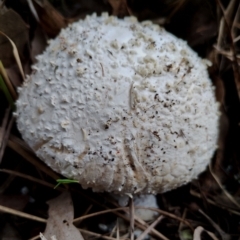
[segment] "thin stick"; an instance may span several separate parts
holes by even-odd
[[[215,229],[221,236],[223,240],[229,240],[231,239],[230,235],[224,232],[211,218],[205,213],[200,209],[197,210],[211,223],[211,224]]]
[[[33,215],[21,212],[21,211],[16,210],[0,205],[0,211],[11,214],[17,216],[25,218],[36,221],[46,223],[47,221],[47,220]]]
[[[89,231],[85,229],[78,228],[78,230],[82,233],[87,234],[85,235],[95,236],[93,237],[109,240],[116,240],[116,238],[111,237],[100,234],[93,232]],[[36,236],[34,237],[28,240],[36,240],[40,238],[39,236]],[[124,240],[127,240],[125,237]],[[120,237],[119,240],[121,239]]]
[[[100,215],[107,213],[111,213],[113,212],[120,211],[128,209],[128,207],[119,207],[121,208],[109,209],[94,213],[79,217],[80,218],[75,218],[73,221],[73,223],[76,223],[74,224],[78,223],[78,222],[83,220],[89,218]]]
[[[124,210],[126,211],[130,208],[126,207],[120,207],[122,208],[109,209],[99,212],[82,216],[73,220],[73,223],[78,223],[76,222],[81,221],[84,219],[92,217],[103,214],[111,212],[116,212],[117,215],[125,220],[129,220],[127,217],[120,213],[117,212],[119,211]],[[153,234],[161,239],[166,240],[170,240],[167,238],[162,234],[153,228],[151,231]],[[143,223],[135,222],[135,225],[142,230],[145,231],[145,229],[149,227],[145,222]],[[176,215],[170,214],[170,216],[174,215],[173,219],[174,218],[181,221],[182,219],[175,216]],[[151,209],[150,210],[154,211],[158,211],[158,209],[154,208],[150,208]],[[186,221],[185,222],[184,220],[185,224],[190,225],[190,224]],[[142,208],[143,207],[136,207],[138,208]],[[144,208],[145,209],[149,209],[149,208]],[[190,226],[191,228],[192,230],[192,227]]]
[[[116,235],[118,240],[120,239],[119,228],[119,218],[117,218],[116,228],[117,230],[117,234]]]
[[[105,236],[101,234],[96,233],[89,231],[88,231],[84,229],[78,228],[78,230],[82,233],[92,236],[96,236],[94,237],[110,240],[116,240],[116,238]],[[124,240],[127,240],[125,237]]]
[[[12,116],[9,122],[5,132],[4,131],[4,135],[2,139],[2,144],[0,146],[0,163],[1,163],[3,155],[5,151],[6,146],[9,138],[10,134],[14,121],[15,120],[13,116]]]
[[[11,81],[10,80],[4,67],[1,61],[0,62],[0,72],[2,75],[5,83],[14,101],[15,100],[17,99],[17,94],[13,86]]]
[[[130,239],[133,240],[134,240],[134,218],[135,220],[134,215],[135,215],[134,211],[135,213],[134,208],[134,204],[133,197],[129,197],[129,204],[130,220]]]
[[[144,230],[150,226],[144,221],[136,216],[135,217],[135,226],[140,229],[144,231],[146,231]],[[152,235],[159,238],[159,239],[166,240],[170,240],[161,233],[155,229],[153,228],[150,233]],[[115,214],[119,217],[129,222],[130,221],[128,217],[122,213],[116,212]],[[113,201],[111,201],[111,199],[104,199],[109,202],[115,206],[119,206]],[[123,210],[127,213],[129,213],[127,208],[126,210]],[[102,205],[100,205],[105,208],[107,207]],[[134,207],[137,208],[142,208],[140,207]],[[180,219],[181,222],[181,218],[178,219],[178,220]],[[193,230],[192,226],[191,229]],[[155,211],[154,209],[153,211]],[[99,206],[99,203],[98,204]]]
[[[1,31],[0,30],[0,34],[6,37],[11,44],[12,46],[13,54],[18,66],[20,72],[23,80],[25,79],[25,77],[23,69],[20,58],[17,48],[15,44],[6,34]]]
[[[236,215],[240,216],[240,212],[230,209],[229,208],[228,206],[225,206],[215,202],[212,200],[208,198],[205,198],[207,202],[213,205],[228,211]],[[190,192],[190,194],[201,199],[202,199],[201,193],[200,195],[198,192],[197,192],[191,189]]]
[[[40,238],[40,236],[38,235],[29,239],[30,240],[36,240]]]
[[[183,212],[182,219],[185,219],[186,217],[187,212],[187,208],[185,208]],[[179,225],[178,232],[180,232],[181,231],[183,226],[183,222],[181,221]]]
[[[150,231],[164,218],[162,215],[160,216],[146,229],[137,239],[138,240],[143,240]]]
[[[22,156],[28,161],[31,163],[37,168],[44,172],[48,175],[55,179],[55,180],[61,178],[57,174],[43,163],[39,161],[36,157],[24,150],[18,143],[14,142],[13,141],[9,139],[8,144],[8,146]]]
[[[4,117],[2,121],[2,126],[0,128],[0,148],[1,148],[3,140],[4,133],[7,126],[8,121],[10,114],[11,109],[12,108],[8,107],[5,112]]]
[[[191,225],[188,221],[177,216],[168,212],[162,210],[157,208],[150,208],[138,206],[135,208],[139,209],[137,208],[143,209],[155,211],[163,215],[179,221],[184,223],[193,231],[194,231],[193,227]]]
[[[89,206],[85,211],[83,214],[83,216],[87,215],[92,208],[94,206],[92,204],[90,205]],[[77,223],[79,224],[84,220],[79,220]],[[76,222],[75,221],[75,225],[76,227]]]
[[[222,185],[220,181],[213,171],[211,166],[209,163],[209,169],[212,176],[226,196],[234,205],[238,207],[238,209],[240,209],[240,205],[234,198]]]
[[[0,164],[2,160],[2,156],[4,151],[1,149],[5,149],[6,142],[5,141],[5,133],[7,130],[6,131],[8,121],[10,114],[10,109],[11,111],[10,107],[6,109],[2,123],[2,127],[0,129]]]
[[[0,172],[8,173],[9,174],[23,178],[40,184],[48,187],[53,189],[54,188],[56,184],[52,184],[40,179],[33,177],[29,175],[24,174],[16,171],[5,169],[0,169]],[[60,187],[59,187],[55,189],[59,191],[64,191],[64,189]]]
[[[230,39],[230,46],[229,46],[233,54],[233,66],[232,64],[233,69],[235,84],[236,88],[239,92],[240,89],[239,88],[240,76],[240,71],[238,65],[236,50],[234,43],[234,40],[232,34],[230,25],[227,17],[223,6],[220,0],[216,0],[216,1],[220,8],[222,12],[223,17],[225,24],[226,29]],[[239,98],[239,93],[238,96]]]

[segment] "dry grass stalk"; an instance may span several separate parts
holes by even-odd
[[[57,174],[44,164],[40,161],[34,156],[28,152],[23,149],[20,144],[11,140],[8,141],[8,146],[19,154],[25,159],[32,164],[38,169],[44,172],[55,180],[60,178],[58,174]]]
[[[24,213],[20,211],[0,205],[0,212],[2,212],[10,214],[21,217],[32,220],[40,222],[46,223],[46,219],[41,218],[30,214]]]
[[[17,64],[23,80],[25,79],[25,75],[23,69],[20,58],[17,48],[14,42],[4,33],[0,31],[0,35],[1,34],[6,37],[11,44],[13,49],[13,54]]]
[[[86,234],[90,236],[97,237],[95,238],[100,238],[108,240],[115,240],[117,239],[112,237],[106,236],[102,234],[95,233],[84,229],[79,228],[79,231],[84,234]],[[119,238],[122,239],[127,240],[129,239],[123,238]]]
[[[137,208],[146,209],[158,212],[158,213],[163,215],[167,217],[169,217],[178,221],[182,222],[188,226],[192,231],[194,231],[193,227],[191,225],[188,221],[177,216],[171,213],[164,211],[160,209],[154,208],[149,208],[143,207],[139,206],[141,207],[135,207]]]
[[[10,106],[5,112],[4,117],[2,122],[2,126],[0,128],[0,162],[1,164],[3,154],[5,149],[7,137],[6,139],[6,132],[8,132],[7,127],[8,120],[10,116]]]
[[[211,224],[215,229],[221,236],[222,240],[230,240],[231,238],[231,236],[230,235],[225,233],[210,217],[200,209],[197,210],[211,223]]]
[[[6,169],[0,169],[0,172],[6,173],[16,176],[26,179],[30,181],[35,182],[42,185],[53,189],[55,186],[55,184],[52,184],[40,179],[33,177],[29,175],[24,174],[20,172]],[[57,191],[63,191],[66,189],[64,189],[60,187],[56,188]]]
[[[0,73],[3,77],[5,83],[14,101],[15,100],[17,99],[17,94],[13,86],[11,81],[10,80],[4,67],[1,61],[0,62]]]
[[[218,185],[230,201],[239,209],[240,209],[240,205],[229,192],[225,189],[221,183],[221,182],[218,178],[214,173],[212,170],[211,165],[209,165],[209,168],[210,172],[214,179],[217,183]]]
[[[234,210],[229,208],[230,207],[218,204],[214,201],[208,198],[205,198],[205,199],[207,202],[208,203],[214,206],[216,206],[220,208],[228,211],[232,213],[233,214],[240,216],[240,212]],[[199,193],[191,189],[190,192],[190,194],[198,198],[202,198],[202,195]]]
[[[137,239],[138,240],[143,240],[150,231],[164,218],[162,215],[160,216],[146,229]]]
[[[134,218],[135,213],[134,204],[133,197],[131,197],[133,196],[129,197],[129,204],[130,220],[130,239],[133,240],[134,240],[134,221],[135,223]]]
[[[219,7],[221,10],[223,17],[221,20],[220,28],[219,32],[218,43],[217,45],[219,49],[222,49],[223,42],[222,42],[224,38],[223,36],[225,32],[228,34],[230,41],[230,43],[229,48],[230,48],[233,55],[232,67],[233,67],[234,76],[236,87],[236,88],[238,91],[238,97],[240,94],[240,71],[239,69],[237,55],[233,37],[232,32],[232,26],[229,20],[234,11],[233,10],[233,6],[235,6],[235,0],[230,1],[227,10],[225,10],[220,0],[217,0],[217,3]]]

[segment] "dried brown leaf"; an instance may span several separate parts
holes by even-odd
[[[77,228],[72,224],[74,215],[73,206],[72,200],[70,195],[68,192],[64,192],[59,196],[57,198],[53,199],[48,202],[49,206],[49,217],[47,221],[47,224],[46,229],[43,235],[44,235],[46,239],[50,240],[52,238],[51,237],[55,236],[57,240],[83,240],[83,238],[81,234]]]
[[[60,30],[68,25],[68,23],[72,22],[74,20],[68,19],[67,19],[60,14],[47,0],[42,0],[40,1],[34,1],[35,4],[34,5],[39,17],[41,26],[48,36],[53,37],[54,37],[58,34]]]
[[[203,232],[207,232],[210,237],[214,240],[218,240],[218,238],[212,233],[208,231],[205,231],[205,229],[203,227],[199,226],[194,230],[194,233],[193,240],[201,240],[202,238],[201,239],[201,235]]]
[[[128,7],[127,2],[126,0],[108,0],[108,1],[112,8],[112,15],[123,17],[124,16],[129,15],[129,11]]]
[[[46,47],[47,45],[47,39],[42,30],[40,27],[37,27],[34,33],[34,37],[31,43],[31,58],[33,63],[37,62],[36,61],[36,56],[42,53]]]
[[[23,80],[21,75],[19,71],[18,72],[18,67],[15,63],[15,65],[13,65],[10,67],[5,69],[10,80],[15,89],[20,86],[21,86]]]
[[[17,64],[19,70],[21,74],[23,80],[25,79],[25,75],[23,70],[22,63],[20,57],[19,52],[16,45],[12,40],[12,39],[7,36],[4,32],[0,31],[0,35],[2,35],[10,42],[12,49],[12,54]],[[6,78],[5,79],[5,80],[9,78],[8,77]]]
[[[6,34],[15,44],[19,53],[20,57],[24,59],[25,53],[26,48],[29,41],[28,36],[28,28],[27,26],[20,16],[14,11],[11,9],[0,15],[0,31]],[[15,61],[14,57],[12,53],[12,48],[11,44],[4,36],[0,35],[0,49],[1,47],[0,55],[0,59],[2,60],[5,67],[8,67],[15,63]]]

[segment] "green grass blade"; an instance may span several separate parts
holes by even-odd
[[[56,181],[57,183],[55,187],[53,188],[56,189],[59,185],[63,184],[78,183],[80,183],[76,180],[68,179],[57,179]]]

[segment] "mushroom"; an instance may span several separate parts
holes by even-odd
[[[100,16],[93,15],[70,25],[60,33],[58,37],[50,41],[45,51],[37,58],[38,62],[32,67],[33,71],[19,90],[19,98],[17,102],[17,124],[23,138],[35,152],[37,156],[53,169],[68,178],[79,180],[83,188],[91,188],[95,191],[105,191],[117,194],[153,194],[165,192],[187,183],[204,171],[217,147],[219,114],[219,106],[215,98],[214,89],[207,72],[208,61],[200,58],[186,43],[149,21],[139,23],[135,17],[117,18],[104,13]]]

